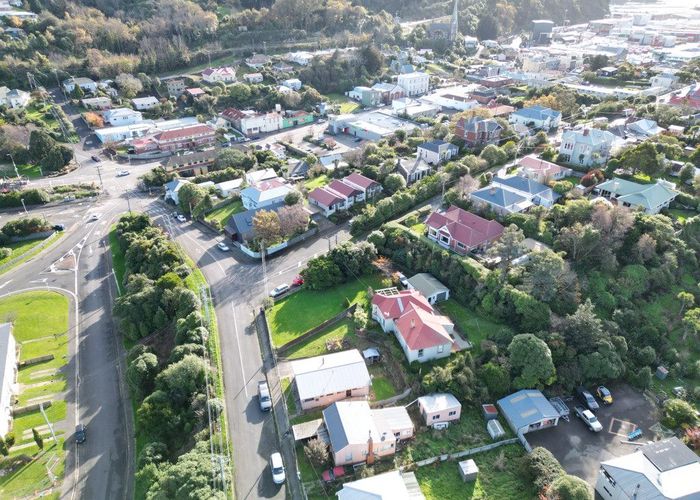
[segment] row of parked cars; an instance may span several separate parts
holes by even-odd
[[[606,387],[601,385],[596,388],[595,393],[598,399],[590,392],[586,389],[582,387],[576,388],[576,397],[580,403],[574,406],[575,415],[582,420],[592,432],[599,432],[603,429],[602,425],[598,420],[594,412],[600,408],[598,401],[599,399],[603,405],[611,405],[613,402],[613,397],[611,392]]]

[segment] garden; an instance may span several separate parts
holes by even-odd
[[[223,227],[231,216],[244,211],[245,209],[239,198],[235,200],[232,200],[216,208],[204,216],[206,221]]]

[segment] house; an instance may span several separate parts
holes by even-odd
[[[156,97],[152,96],[147,96],[149,97],[135,98],[131,100],[132,104],[136,110],[149,110],[159,106],[160,102]]]
[[[129,125],[141,122],[143,120],[142,113],[128,108],[116,108],[103,112],[103,118],[105,122],[113,126]]]
[[[300,90],[302,86],[302,81],[297,78],[292,78],[281,81],[281,84],[295,91],[296,91]]]
[[[190,181],[183,179],[176,179],[165,184],[165,193],[164,197],[165,201],[172,200],[175,205],[179,205],[179,201],[178,194],[179,190],[185,185],[190,183]]]
[[[234,128],[246,135],[254,135],[262,133],[273,132],[280,129],[282,119],[280,113],[276,112],[259,113],[251,110],[242,111],[234,108],[227,108],[220,115],[222,119],[228,123]]]
[[[601,68],[597,71],[597,75],[600,77],[613,78],[617,75],[618,71],[618,68],[613,66],[608,66]]]
[[[380,99],[382,103],[387,104],[391,104],[394,100],[402,98],[406,96],[406,91],[400,86],[395,84],[389,83],[376,83],[370,88],[373,90],[380,93]]]
[[[234,194],[239,194],[241,188],[243,184],[243,179],[235,179],[218,183],[215,184],[215,187],[219,193],[222,197],[226,198]]]
[[[412,97],[413,96],[418,96],[428,93],[430,86],[430,75],[423,72],[410,72],[412,73],[400,74],[397,79],[397,84],[405,90],[406,96]]]
[[[116,127],[108,127],[97,129],[94,132],[98,140],[102,143],[121,142],[145,136],[153,130],[153,124],[149,122],[140,122],[135,124]]]
[[[513,175],[514,176],[503,177],[497,176],[492,179],[492,184],[511,191],[517,194],[524,196],[534,204],[549,208],[561,197],[548,186],[525,176]]]
[[[302,125],[313,123],[314,118],[313,114],[307,112],[303,110],[286,110],[281,113],[280,118],[280,129],[289,128],[297,126]]]
[[[112,102],[109,97],[91,97],[81,99],[81,103],[85,108],[90,109],[99,110],[103,110],[111,108]]]
[[[376,291],[372,299],[372,318],[376,320],[386,333],[394,333],[409,363],[414,361],[425,362],[450,356],[453,343],[451,336],[455,325],[446,317],[436,314],[431,304],[416,290],[406,290],[398,291],[395,287]]]
[[[278,176],[274,169],[270,168],[265,169],[257,170],[250,171],[245,174],[245,182],[250,185],[256,184],[265,181],[273,180],[274,179],[278,179]]]
[[[653,184],[640,184],[630,181],[618,178],[614,178],[600,184],[595,188],[594,192],[607,199],[613,200],[619,205],[635,209],[640,209],[648,214],[658,214],[662,209],[667,208],[670,204],[679,194],[672,183],[664,180],[660,180]]]
[[[518,123],[535,129],[548,131],[559,126],[561,119],[561,113],[550,108],[544,107],[539,105],[535,105],[512,112],[509,117],[509,123],[514,124]]]
[[[499,104],[494,102],[487,104],[486,109],[488,110],[492,117],[496,118],[497,117],[509,117],[511,113],[513,113],[516,109],[515,107],[503,104]]]
[[[436,211],[431,213],[426,220],[428,230],[427,237],[442,246],[462,255],[477,249],[483,250],[500,237],[504,230],[503,226],[497,222],[485,219],[455,206],[451,206],[447,211],[443,212]]]
[[[216,133],[215,129],[205,124],[194,124],[178,128],[162,131],[154,134],[152,138],[157,147],[161,151],[174,151],[186,149],[194,149],[201,146],[214,143],[216,139]]]
[[[0,89],[0,106],[5,106],[11,109],[20,109],[26,107],[31,98],[31,93],[18,89],[14,89],[10,90],[7,86],[2,86]]]
[[[419,273],[408,279],[408,290],[416,290],[432,304],[449,299],[449,289],[432,275],[428,273]]]
[[[323,411],[323,420],[328,434],[333,461],[336,466],[350,465],[363,462],[373,463],[377,459],[395,454],[397,441],[413,438],[414,432],[414,427],[405,407],[377,409],[371,410],[367,401],[337,401]]]
[[[700,458],[678,438],[674,436],[671,438],[649,443],[636,448],[632,453],[601,462],[595,487],[596,495],[603,499],[617,500],[646,499],[660,500],[665,499],[700,499]]]
[[[367,398],[372,384],[370,376],[361,353],[355,349],[292,361],[291,365],[295,384],[302,409],[306,410],[318,407],[324,407],[346,398]]]
[[[428,163],[432,165],[437,165],[443,162],[448,161],[457,156],[459,152],[459,148],[455,145],[442,140],[433,140],[419,145],[417,148],[417,154],[419,158],[423,158]]]
[[[184,80],[185,79],[175,78],[173,79],[169,79],[164,81],[169,96],[174,97],[178,97],[184,93],[186,88],[186,84]]]
[[[359,102],[364,106],[376,106],[382,102],[382,94],[377,90],[364,86],[357,86],[347,93],[348,97]]]
[[[497,401],[497,405],[511,428],[515,433],[519,435],[557,425],[559,420],[559,413],[539,390],[521,390]]]
[[[392,115],[391,112],[383,110],[373,110],[367,112],[337,115],[329,115],[328,130],[329,134],[346,134],[357,138],[375,141],[395,134],[397,130],[402,130],[408,133],[419,127],[415,123]]]
[[[432,166],[421,156],[414,158],[399,158],[396,165],[398,174],[401,174],[409,185],[431,174]]]
[[[474,117],[467,119],[463,117],[458,120],[454,134],[463,139],[468,147],[479,147],[498,142],[502,131],[501,125],[495,120],[491,118],[486,118]]]
[[[522,212],[535,205],[550,207],[561,197],[551,189],[551,188],[532,179],[524,176],[515,175],[508,177],[493,177],[491,185],[471,193],[470,198],[475,205],[482,207],[487,206],[499,214],[504,215]]]
[[[304,51],[299,51],[297,52],[287,54],[286,59],[291,62],[297,64],[301,66],[306,66],[312,62],[314,55],[308,52]]]
[[[322,209],[326,218],[339,210],[347,210],[356,203],[362,202],[366,200],[369,192],[369,197],[373,196],[381,190],[381,185],[370,179],[359,174],[352,174],[340,180],[335,179],[325,186],[316,188],[308,195],[309,203]]]
[[[647,138],[655,136],[661,134],[667,130],[659,126],[654,120],[646,119],[643,119],[627,124],[627,129],[631,132],[642,137]]]
[[[13,395],[18,391],[15,385],[17,376],[17,353],[16,342],[12,331],[13,327],[12,323],[4,323],[0,325],[0,437],[5,437],[12,426],[12,417]]]
[[[252,209],[263,208],[276,203],[283,202],[286,196],[295,191],[293,187],[278,179],[270,179],[249,186],[241,191],[241,201],[246,209]]]
[[[236,81],[236,72],[235,68],[228,66],[224,66],[226,67],[210,68],[205,69],[201,74],[203,81],[210,83],[215,83],[220,82],[227,83],[231,83]]]
[[[608,159],[615,137],[612,133],[598,129],[585,128],[581,131],[577,130],[568,130],[563,133],[559,153],[561,160],[570,163],[583,166],[590,166],[604,163]]]
[[[271,62],[271,58],[269,56],[262,54],[254,54],[254,55],[244,60],[247,66],[253,69],[260,69]]]
[[[62,83],[63,88],[66,93],[72,93],[77,85],[83,90],[83,91],[93,93],[97,92],[97,84],[92,80],[88,78],[82,77],[78,77],[76,78],[72,77],[65,80]]]
[[[424,420],[426,426],[431,426],[460,419],[461,413],[461,404],[454,395],[447,393],[432,393],[418,398],[417,402],[419,407],[420,413]]]
[[[193,98],[197,98],[206,95],[206,92],[202,89],[198,87],[194,87],[192,88],[187,88],[185,89],[185,93],[189,96]]]
[[[423,117],[434,118],[440,110],[439,106],[410,98],[405,97],[403,98],[396,99],[391,102],[392,109],[395,114],[405,116],[411,119],[415,119]]]
[[[243,76],[244,79],[249,83],[255,84],[256,83],[262,83],[264,79],[263,75],[260,73],[248,73]]]
[[[665,89],[669,89],[678,83],[679,79],[677,75],[671,73],[665,72],[654,76],[649,79],[650,85],[653,87],[659,87]]]
[[[520,174],[536,181],[540,183],[545,184],[551,181],[557,181],[573,174],[572,169],[560,166],[556,164],[539,158],[535,154],[522,157],[518,162],[520,170]]]
[[[272,66],[273,71],[277,72],[278,73],[288,73],[293,71],[294,69],[291,65],[285,62],[281,61],[279,61]]]
[[[256,235],[253,225],[253,219],[260,210],[275,211],[286,205],[282,201],[260,208],[247,210],[233,214],[228,220],[224,228],[224,234],[233,241],[241,243],[246,243],[255,239]]]
[[[344,483],[342,489],[336,493],[338,500],[426,500],[421,491],[420,486],[413,472],[402,472],[395,470],[392,471],[349,482]]]
[[[349,199],[342,194],[326,186],[323,187],[315,188],[312,192],[308,194],[308,200],[311,205],[317,206],[323,210],[325,216],[328,217],[336,212],[340,210],[346,210],[354,203],[349,201]]]
[[[343,178],[343,182],[351,186],[356,188],[362,192],[362,196],[356,197],[356,201],[362,201],[373,198],[382,191],[382,187],[379,183],[360,174],[355,172]]]
[[[191,177],[196,175],[200,175],[208,173],[209,169],[214,163],[219,152],[216,148],[207,151],[193,152],[189,154],[175,155],[170,156],[163,162],[163,166],[166,172],[176,172],[183,177]]]

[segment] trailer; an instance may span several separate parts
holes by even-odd
[[[549,401],[555,409],[559,414],[560,418],[568,422],[570,421],[570,410],[567,404],[559,397],[554,397],[549,399]]]

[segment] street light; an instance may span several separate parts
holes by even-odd
[[[25,203],[24,199],[22,197],[21,202],[25,212],[25,214],[29,214],[28,213]]]
[[[17,178],[19,178],[20,177],[16,164],[12,155],[8,153],[7,156],[9,156],[12,162]]]

